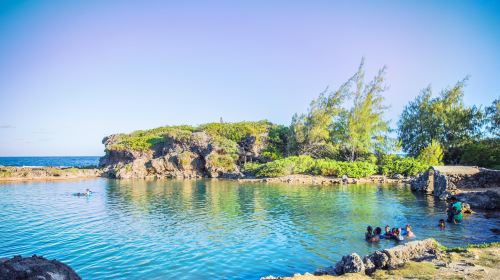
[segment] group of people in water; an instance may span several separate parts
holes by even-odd
[[[396,227],[391,229],[387,224],[385,227],[385,231],[383,234],[381,228],[377,227],[373,230],[372,226],[368,226],[365,235],[365,240],[369,242],[377,242],[383,239],[390,239],[398,241],[402,241],[406,238],[410,239],[416,237],[412,230],[412,226],[408,224],[403,228]],[[451,197],[449,205],[447,209],[447,222],[456,224],[461,222],[463,213],[462,208],[462,203],[458,201],[456,197]],[[446,223],[444,219],[440,219],[438,225],[441,230],[445,229]]]
[[[377,227],[374,229],[370,226],[367,227],[367,231],[365,234],[365,240],[369,242],[377,242],[383,239],[390,239],[398,241],[402,241],[406,238],[410,239],[415,237],[415,234],[413,233],[411,225],[407,224],[404,228],[395,227],[391,229],[389,225],[385,225],[385,231],[383,234],[381,228]]]

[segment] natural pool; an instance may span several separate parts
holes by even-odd
[[[444,232],[437,228],[438,219],[444,218],[445,203],[435,201],[429,196],[417,195],[403,187],[368,185],[327,186],[268,185],[227,181],[161,181],[92,179],[75,181],[0,183],[0,257],[37,254],[60,260],[70,265],[85,279],[255,279],[267,275],[290,275],[296,272],[310,272],[319,267],[328,266],[344,255],[354,251],[363,254],[381,248],[394,246],[394,241],[384,240],[379,244],[368,244],[363,239],[366,225],[403,225],[411,222],[418,239],[434,237],[448,247],[486,241],[500,241],[500,237],[490,230],[500,227],[499,213],[480,212],[464,220],[463,225],[449,225]],[[84,191],[87,187],[97,192],[88,198],[76,197],[71,193]]]

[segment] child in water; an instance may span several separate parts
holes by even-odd
[[[392,235],[390,227],[387,224],[385,227],[385,232],[383,236],[381,236],[385,239],[389,239],[392,238]]]
[[[401,232],[399,228],[393,228],[392,235],[393,239],[394,239],[398,241],[403,241],[404,239],[404,238],[401,234]]]
[[[414,238],[415,236],[413,232],[412,233],[412,229],[411,225],[407,224],[405,228],[406,228],[406,234],[404,234],[408,237],[406,238]]]
[[[367,227],[367,232],[365,234],[365,240],[370,241],[373,236],[373,228],[370,226]]]
[[[444,230],[446,226],[445,221],[444,219],[440,219],[439,222],[439,228],[442,230]]]
[[[369,241],[372,242],[376,242],[380,241],[381,237],[381,233],[382,231],[380,227],[376,227],[374,233],[374,234]]]

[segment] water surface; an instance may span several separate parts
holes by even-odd
[[[0,157],[0,165],[7,166],[46,166],[71,167],[81,167],[94,166],[98,165],[99,160],[99,156],[51,156],[49,157]]]
[[[394,241],[384,240],[379,244],[368,244],[362,239],[367,224],[385,226],[412,224],[418,239],[434,237],[448,247],[487,241],[500,241],[490,229],[500,227],[498,214],[480,212],[468,218],[460,225],[450,225],[442,232],[437,227],[438,220],[444,217],[445,205],[427,196],[415,195],[407,188],[368,185],[330,186],[313,186],[246,184],[230,181],[161,181],[92,179],[72,181],[0,183],[0,257],[37,254],[61,260],[69,264],[85,279],[256,279],[265,275],[286,275],[313,271],[317,268],[330,265],[344,255],[354,251],[365,254],[378,249],[395,245]],[[97,192],[89,198],[75,197],[71,193],[83,191],[87,187]]]

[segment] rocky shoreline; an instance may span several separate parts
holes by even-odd
[[[36,180],[62,180],[67,179],[90,178],[95,178],[103,175],[101,169],[89,168],[73,168],[51,167],[22,167],[4,166],[0,166],[0,181],[13,181]]]
[[[334,279],[499,279],[500,271],[500,243],[484,244],[462,248],[447,249],[432,238],[420,241],[414,241],[401,245],[375,252],[366,256],[362,257],[355,253],[344,256],[338,263],[323,269],[318,269],[315,273],[296,274],[290,277],[278,277],[270,276],[262,277],[261,280],[275,280],[282,279],[299,280]]]

